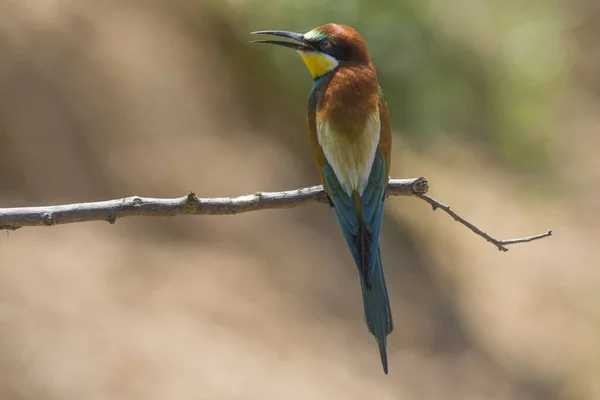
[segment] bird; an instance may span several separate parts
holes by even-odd
[[[303,34],[278,30],[264,30],[250,33],[282,37],[293,41],[271,40],[255,40],[251,43],[264,43],[286,47],[296,50],[314,80],[308,99],[308,131],[313,159],[324,189],[359,273],[366,325],[377,342],[384,373],[388,375],[387,337],[393,330],[393,321],[380,252],[380,237],[391,159],[391,127],[389,110],[365,41],[358,31],[348,25],[329,23]]]

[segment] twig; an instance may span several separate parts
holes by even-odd
[[[473,232],[496,246],[501,251],[505,252],[509,250],[506,245],[529,242],[547,237],[552,235],[552,229],[544,233],[528,237],[505,240],[499,240],[489,235],[453,211],[449,206],[439,202],[426,194],[423,193],[415,195],[430,204],[434,211],[439,208],[446,212],[448,214],[453,217],[454,220],[462,224],[468,228]]]
[[[137,196],[114,200],[54,206],[7,208],[0,208],[0,230],[15,230],[25,226],[48,226],[80,222],[97,221],[104,221],[114,224],[118,218],[130,216],[155,216],[170,217],[182,215],[233,215],[246,212],[270,209],[283,209],[292,208],[315,202],[328,202],[327,197],[321,185],[282,192],[260,192],[253,194],[235,197],[215,198],[199,198],[192,192],[183,197],[166,199],[141,197]],[[440,208],[450,215],[456,220],[503,251],[507,251],[506,245],[531,241],[552,235],[551,231],[538,235],[521,239],[499,240],[490,236],[454,212],[449,207],[426,195],[428,188],[428,181],[423,177],[411,179],[390,179],[387,191],[387,196],[416,196],[426,201],[435,209]]]

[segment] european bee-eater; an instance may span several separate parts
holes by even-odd
[[[283,37],[296,41],[260,40],[254,42],[268,43],[296,49],[315,81],[308,99],[308,128],[313,157],[323,185],[359,272],[361,282],[365,319],[369,330],[377,340],[384,372],[388,373],[387,349],[387,336],[393,331],[393,322],[380,254],[379,239],[390,167],[391,133],[389,112],[364,40],[356,30],[348,26],[337,24],[327,24],[304,34],[282,31],[261,31],[252,33]]]

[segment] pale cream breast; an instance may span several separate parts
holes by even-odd
[[[328,162],[331,166],[338,180],[348,195],[355,191],[362,194],[367,184],[380,138],[380,121],[378,109],[368,117],[361,134],[349,134],[345,132],[337,132],[327,120],[317,120],[317,129],[318,141]]]

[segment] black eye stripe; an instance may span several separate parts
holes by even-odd
[[[328,38],[325,38],[318,41],[313,42],[313,46],[320,51],[331,56],[337,60],[342,61],[348,61],[350,57],[350,47],[345,45],[341,43],[339,44]],[[326,40],[330,43],[329,47],[322,45]]]
[[[333,45],[327,49],[324,50],[325,53],[328,54],[338,60],[343,61],[348,61],[349,59],[350,53],[350,49],[345,46],[341,46]]]

